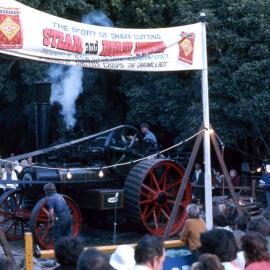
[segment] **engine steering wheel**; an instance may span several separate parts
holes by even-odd
[[[118,129],[120,130],[115,130],[110,132],[107,137],[104,145],[105,149],[114,151],[124,153],[131,150],[135,145],[136,142],[142,142],[143,140],[141,135],[139,131],[135,128],[131,126],[125,126]]]

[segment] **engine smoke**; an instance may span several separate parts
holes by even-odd
[[[82,83],[83,79],[83,70],[81,67],[73,66],[55,65],[51,65],[48,72],[49,79],[52,83],[52,92],[50,100],[51,104],[58,101],[62,106],[61,114],[63,115],[65,123],[68,128],[73,128],[76,122],[75,116],[76,110],[76,101],[79,95],[82,93],[83,89]],[[113,25],[112,21],[101,11],[94,11],[82,17],[82,22],[92,25],[96,25],[103,26],[112,27]]]
[[[48,74],[50,79],[52,83],[52,92],[50,100],[51,104],[55,102],[61,103],[62,107],[61,113],[63,116],[66,124],[68,128],[73,128],[76,122],[75,116],[76,110],[76,101],[78,97],[83,90],[82,84],[83,74],[83,70],[81,67],[73,66],[69,67],[62,65],[52,65],[49,69]]]
[[[105,13],[99,10],[91,12],[88,14],[83,16],[82,18],[82,22],[85,23],[92,25],[102,26],[109,27],[113,27],[113,22],[107,17]]]

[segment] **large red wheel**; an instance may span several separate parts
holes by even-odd
[[[0,198],[0,224],[6,235],[7,239],[11,240],[15,240],[23,238],[25,230],[28,228],[28,223],[31,212],[31,209],[27,208],[27,207],[23,192],[19,189],[14,189],[4,193]]]
[[[154,235],[163,236],[171,214],[173,206],[174,206],[176,197],[181,185],[184,172],[183,168],[177,163],[170,160],[152,159],[150,160],[144,160],[132,168],[126,180],[124,185],[125,203],[125,207],[127,211],[127,215],[131,221],[142,224],[150,233]],[[183,199],[179,206],[178,212],[170,235],[173,235],[180,231],[186,218],[185,208],[191,201],[191,186],[188,184],[185,191]]]
[[[53,234],[52,229],[49,223],[49,219],[47,203],[48,199],[49,198],[45,197],[38,201],[33,210],[30,219],[30,228],[34,239],[39,246],[44,249],[52,249],[54,246]],[[63,196],[69,207],[72,218],[72,236],[77,236],[80,231],[82,222],[81,213],[79,208],[74,200],[67,196],[63,195]]]

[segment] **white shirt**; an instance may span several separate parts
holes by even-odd
[[[0,188],[4,189],[9,188],[15,188],[19,185],[12,184],[10,184],[4,185],[5,184],[0,184]],[[18,180],[17,175],[14,170],[13,170],[11,174],[11,179],[14,180]],[[7,176],[7,172],[5,171],[2,176],[2,180],[6,180]]]
[[[195,171],[196,175],[196,182],[198,182],[200,173],[201,173],[201,169],[199,170],[197,170]]]
[[[235,259],[233,262],[223,262],[222,265],[223,265],[225,270],[243,270],[239,264]]]
[[[152,269],[146,266],[142,265],[135,265],[133,269],[131,270],[152,270]]]
[[[246,260],[244,254],[244,252],[243,251],[239,251],[237,254],[237,258],[236,259],[238,263],[241,268],[242,269],[244,270],[245,268]]]

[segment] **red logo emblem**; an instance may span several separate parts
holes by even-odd
[[[20,10],[17,8],[4,8],[0,7],[0,48],[3,49],[18,49],[22,48],[22,44],[23,40],[21,24],[20,17]]]
[[[182,37],[178,44],[179,46],[179,53],[178,60],[190,64],[191,66],[193,62],[193,58],[194,44],[195,37],[194,33],[189,33],[183,32],[182,31],[181,36]]]

